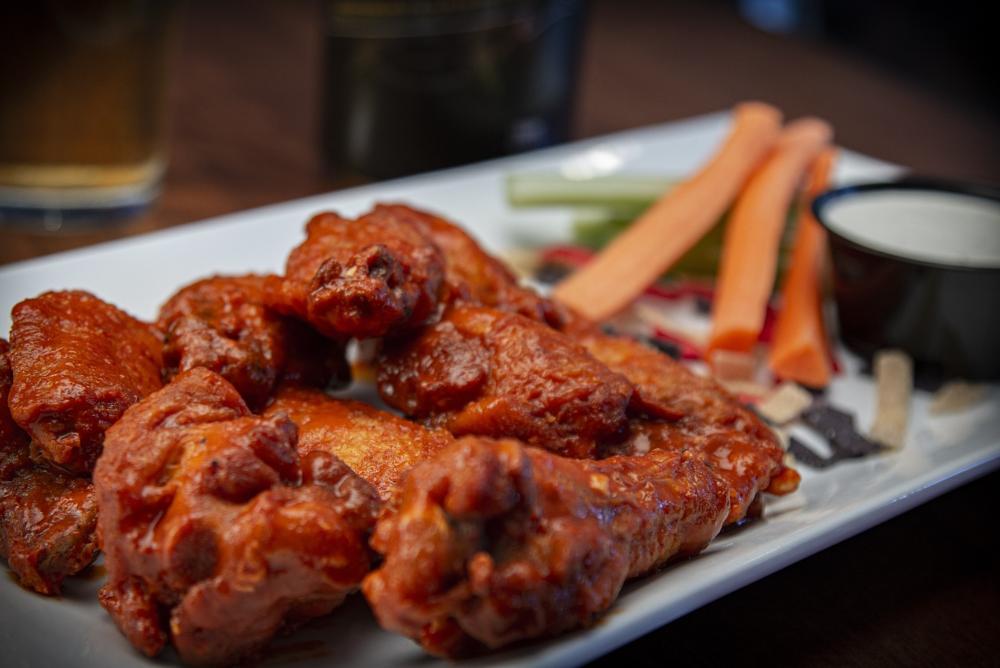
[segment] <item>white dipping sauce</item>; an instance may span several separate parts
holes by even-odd
[[[832,231],[862,246],[908,259],[973,268],[1000,268],[1000,202],[969,195],[929,190],[900,190],[859,191],[830,202],[823,213],[824,220]]]

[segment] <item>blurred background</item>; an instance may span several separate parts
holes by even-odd
[[[841,145],[935,176],[985,182],[1000,182],[1000,114],[986,4],[969,0],[864,2],[860,0],[447,0],[249,0],[241,1],[43,0],[36,3],[5,3],[0,20],[0,200],[9,195],[0,228],[0,264],[364,182],[728,108],[738,101],[755,97],[778,105],[789,117],[815,113],[833,122]],[[11,203],[11,187],[39,178],[68,178],[64,169],[42,175],[21,169],[26,160],[91,159],[109,164],[94,178],[117,199],[110,222],[46,216],[32,220]]]

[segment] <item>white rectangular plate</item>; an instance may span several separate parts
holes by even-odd
[[[567,212],[544,215],[510,211],[505,202],[503,178],[511,170],[551,170],[582,162],[603,169],[666,175],[685,175],[706,159],[726,132],[726,114],[714,114],[683,122],[630,131],[530,154],[270,206],[144,236],[16,264],[0,269],[0,332],[9,331],[9,309],[20,300],[51,289],[83,288],[144,318],[154,318],[158,305],[179,287],[206,274],[280,270],[288,250],[302,238],[302,226],[310,214],[326,208],[357,215],[377,201],[406,201],[458,220],[494,252],[513,246],[522,238],[557,240],[567,238],[569,221]],[[929,396],[917,392],[906,446],[901,452],[845,463],[818,474],[805,469],[800,492],[769,503],[764,519],[718,538],[702,555],[627,586],[609,614],[593,628],[486,657],[463,665],[551,666],[577,664],[596,657],[725,594],[904,511],[996,467],[1000,461],[1000,391],[993,386],[986,401],[961,414],[945,417],[928,416]],[[99,581],[76,581],[60,599],[31,595],[6,578],[0,580],[0,662],[5,666],[70,665],[99,668],[154,665],[130,648],[94,599]],[[328,619],[278,642],[265,661],[304,666],[435,664],[408,640],[379,630],[359,595]],[[830,387],[831,401],[854,412],[862,428],[871,423],[874,389],[870,380],[859,375],[856,360],[845,354],[846,370]],[[888,164],[845,151],[836,173],[839,183],[886,178],[899,171]]]

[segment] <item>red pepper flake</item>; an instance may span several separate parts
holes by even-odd
[[[837,354],[833,346],[828,346],[828,352],[831,365],[831,370],[835,375],[839,375],[842,373],[843,367]]]
[[[662,283],[654,283],[646,289],[644,295],[670,301],[675,301],[686,298],[704,299],[711,302],[714,297],[714,287],[709,283],[690,281],[671,281]]]
[[[768,303],[765,313],[765,318],[758,339],[759,343],[771,344],[773,335],[777,320],[777,310],[773,307],[771,303]]]

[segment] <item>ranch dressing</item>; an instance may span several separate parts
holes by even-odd
[[[909,259],[972,268],[1000,268],[1000,202],[970,195],[930,190],[898,190],[862,191],[830,202],[822,214],[831,231],[865,247]]]

